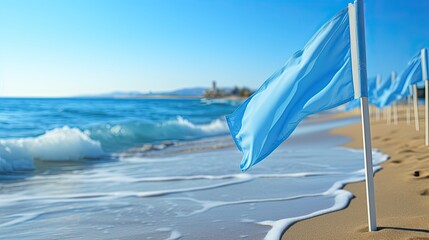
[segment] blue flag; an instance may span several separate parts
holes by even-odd
[[[418,83],[424,82],[422,78],[422,65],[420,53],[419,53],[410,60],[412,61],[409,62],[407,67],[400,76],[398,80],[404,83],[402,87],[400,88],[399,89],[398,94],[402,96],[407,96],[412,93],[410,93],[409,87],[415,84],[420,84]]]
[[[377,88],[377,77],[371,77],[373,78],[369,78],[367,79],[368,91],[368,98],[372,98],[375,97]]]
[[[392,82],[390,78],[385,78],[381,80],[381,84],[377,86],[373,94],[373,98],[369,98],[369,102],[373,105],[377,106],[379,108],[383,108],[380,104],[380,99],[383,95],[384,93],[389,91],[390,87]]]
[[[286,139],[288,138],[303,118],[311,114],[338,106],[354,99],[354,89],[352,77],[349,21],[348,10],[344,9],[324,25],[319,30],[310,40],[303,49],[295,53],[282,68],[265,81],[260,88],[231,114],[226,117],[231,134],[239,150],[244,154],[240,167],[243,172],[261,161],[266,157]]]
[[[382,107],[390,106],[393,102],[397,101],[406,96],[410,94],[409,86],[416,84],[422,81],[422,76],[421,61],[420,52],[412,58],[408,64],[406,68],[396,80],[391,85],[389,89],[382,94],[379,98],[378,102],[378,106],[384,108]]]
[[[375,95],[379,98],[382,94],[383,96],[384,92],[389,91],[389,89],[391,85],[392,82],[390,78],[383,78],[381,84],[377,87]]]
[[[368,92],[368,96],[370,102],[370,99],[375,97],[376,91],[376,85],[377,78],[375,77],[371,78],[368,78],[367,80]],[[349,111],[360,106],[360,99],[355,99],[351,101],[345,106],[345,110],[348,111]]]

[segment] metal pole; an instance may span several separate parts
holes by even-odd
[[[411,100],[412,88],[411,86],[409,87],[410,91],[410,95],[407,96],[407,104],[406,109],[407,121],[407,125],[410,125],[411,121],[410,111],[411,105]]]
[[[421,51],[421,58],[422,74],[422,78],[425,83],[425,143],[427,147],[429,144],[429,82],[428,78],[427,59],[427,51],[424,47]]]
[[[380,88],[381,82],[381,76],[379,73],[376,77],[376,89],[378,90]],[[380,119],[381,112],[380,108],[376,107],[376,120],[379,121]]]
[[[398,125],[398,109],[397,102],[395,102],[393,103],[394,117],[394,125]]]
[[[392,106],[389,106],[387,109],[387,124],[390,125],[391,125],[391,117],[392,113],[391,115],[392,110]]]
[[[380,121],[380,110],[377,106],[375,109],[375,119],[376,121]]]
[[[393,109],[393,113],[394,125],[397,125],[398,123],[398,111],[397,102],[396,100],[393,104],[392,102],[391,108],[391,112]],[[391,74],[391,78],[392,86],[396,80],[396,72],[393,71]],[[389,120],[389,126],[391,122]]]
[[[418,96],[417,90],[417,86],[415,85],[413,85],[413,103],[414,113],[415,125],[416,131],[419,131],[419,116],[418,105],[418,101],[417,94]]]
[[[361,117],[362,123],[363,141],[363,145],[365,165],[366,188],[367,198],[367,205],[368,217],[369,231],[377,231],[376,218],[375,201],[373,173],[372,152],[371,138],[370,131],[370,122],[368,114],[368,97],[361,97],[361,109],[362,113]]]
[[[372,153],[369,114],[368,107],[368,91],[367,80],[366,57],[365,35],[364,16],[363,8],[364,10],[363,0],[357,0],[352,4],[348,5],[350,32],[352,67],[353,78],[355,89],[355,97],[359,96],[361,99],[361,116],[362,120],[363,142],[365,166],[367,200],[368,220],[369,231],[377,231],[374,192],[373,168],[372,159]]]

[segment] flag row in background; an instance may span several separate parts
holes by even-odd
[[[390,126],[393,118],[393,124],[398,125],[398,103],[404,104],[406,108],[406,120],[407,124],[411,125],[411,105],[413,105],[416,132],[420,130],[418,103],[418,88],[425,87],[425,94],[426,98],[425,109],[425,123],[426,145],[429,145],[429,135],[428,102],[427,98],[428,88],[426,83],[428,74],[427,48],[423,48],[420,52],[413,56],[403,71],[397,76],[396,72],[392,72],[390,76],[383,78],[379,75],[368,79],[368,92],[369,102],[372,106],[372,114],[376,116],[376,120],[381,120],[381,114]],[[360,103],[359,99],[355,99],[346,104],[345,110],[349,111],[358,108]]]

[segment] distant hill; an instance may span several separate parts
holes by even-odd
[[[209,88],[199,87],[196,87],[192,88],[186,88],[172,91],[168,92],[154,93],[153,94],[157,95],[161,95],[180,96],[203,96],[204,94],[208,89]]]

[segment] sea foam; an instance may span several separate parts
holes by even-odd
[[[76,128],[72,128],[65,126],[65,127],[53,129],[40,136],[32,138],[6,139],[0,140],[0,172],[6,172],[28,170],[35,168],[33,162],[36,159],[43,161],[70,161],[90,158],[91,159],[99,158],[104,155],[101,145],[99,142],[92,139],[80,130]]]
[[[352,173],[352,176],[347,179],[345,179],[335,182],[330,189],[326,190],[322,195],[330,196],[334,196],[334,204],[330,207],[325,209],[321,209],[306,215],[282,219],[274,221],[269,220],[260,222],[257,224],[264,225],[272,227],[265,236],[264,240],[272,240],[281,239],[283,234],[289,227],[295,223],[300,221],[343,209],[347,207],[354,196],[352,193],[342,189],[346,184],[358,182],[365,180],[365,174],[364,169],[361,169]],[[373,169],[374,172],[381,170],[380,164],[385,161],[390,157],[376,149],[374,149],[372,153],[374,166]],[[363,150],[356,150],[350,149],[350,151],[360,152]]]

